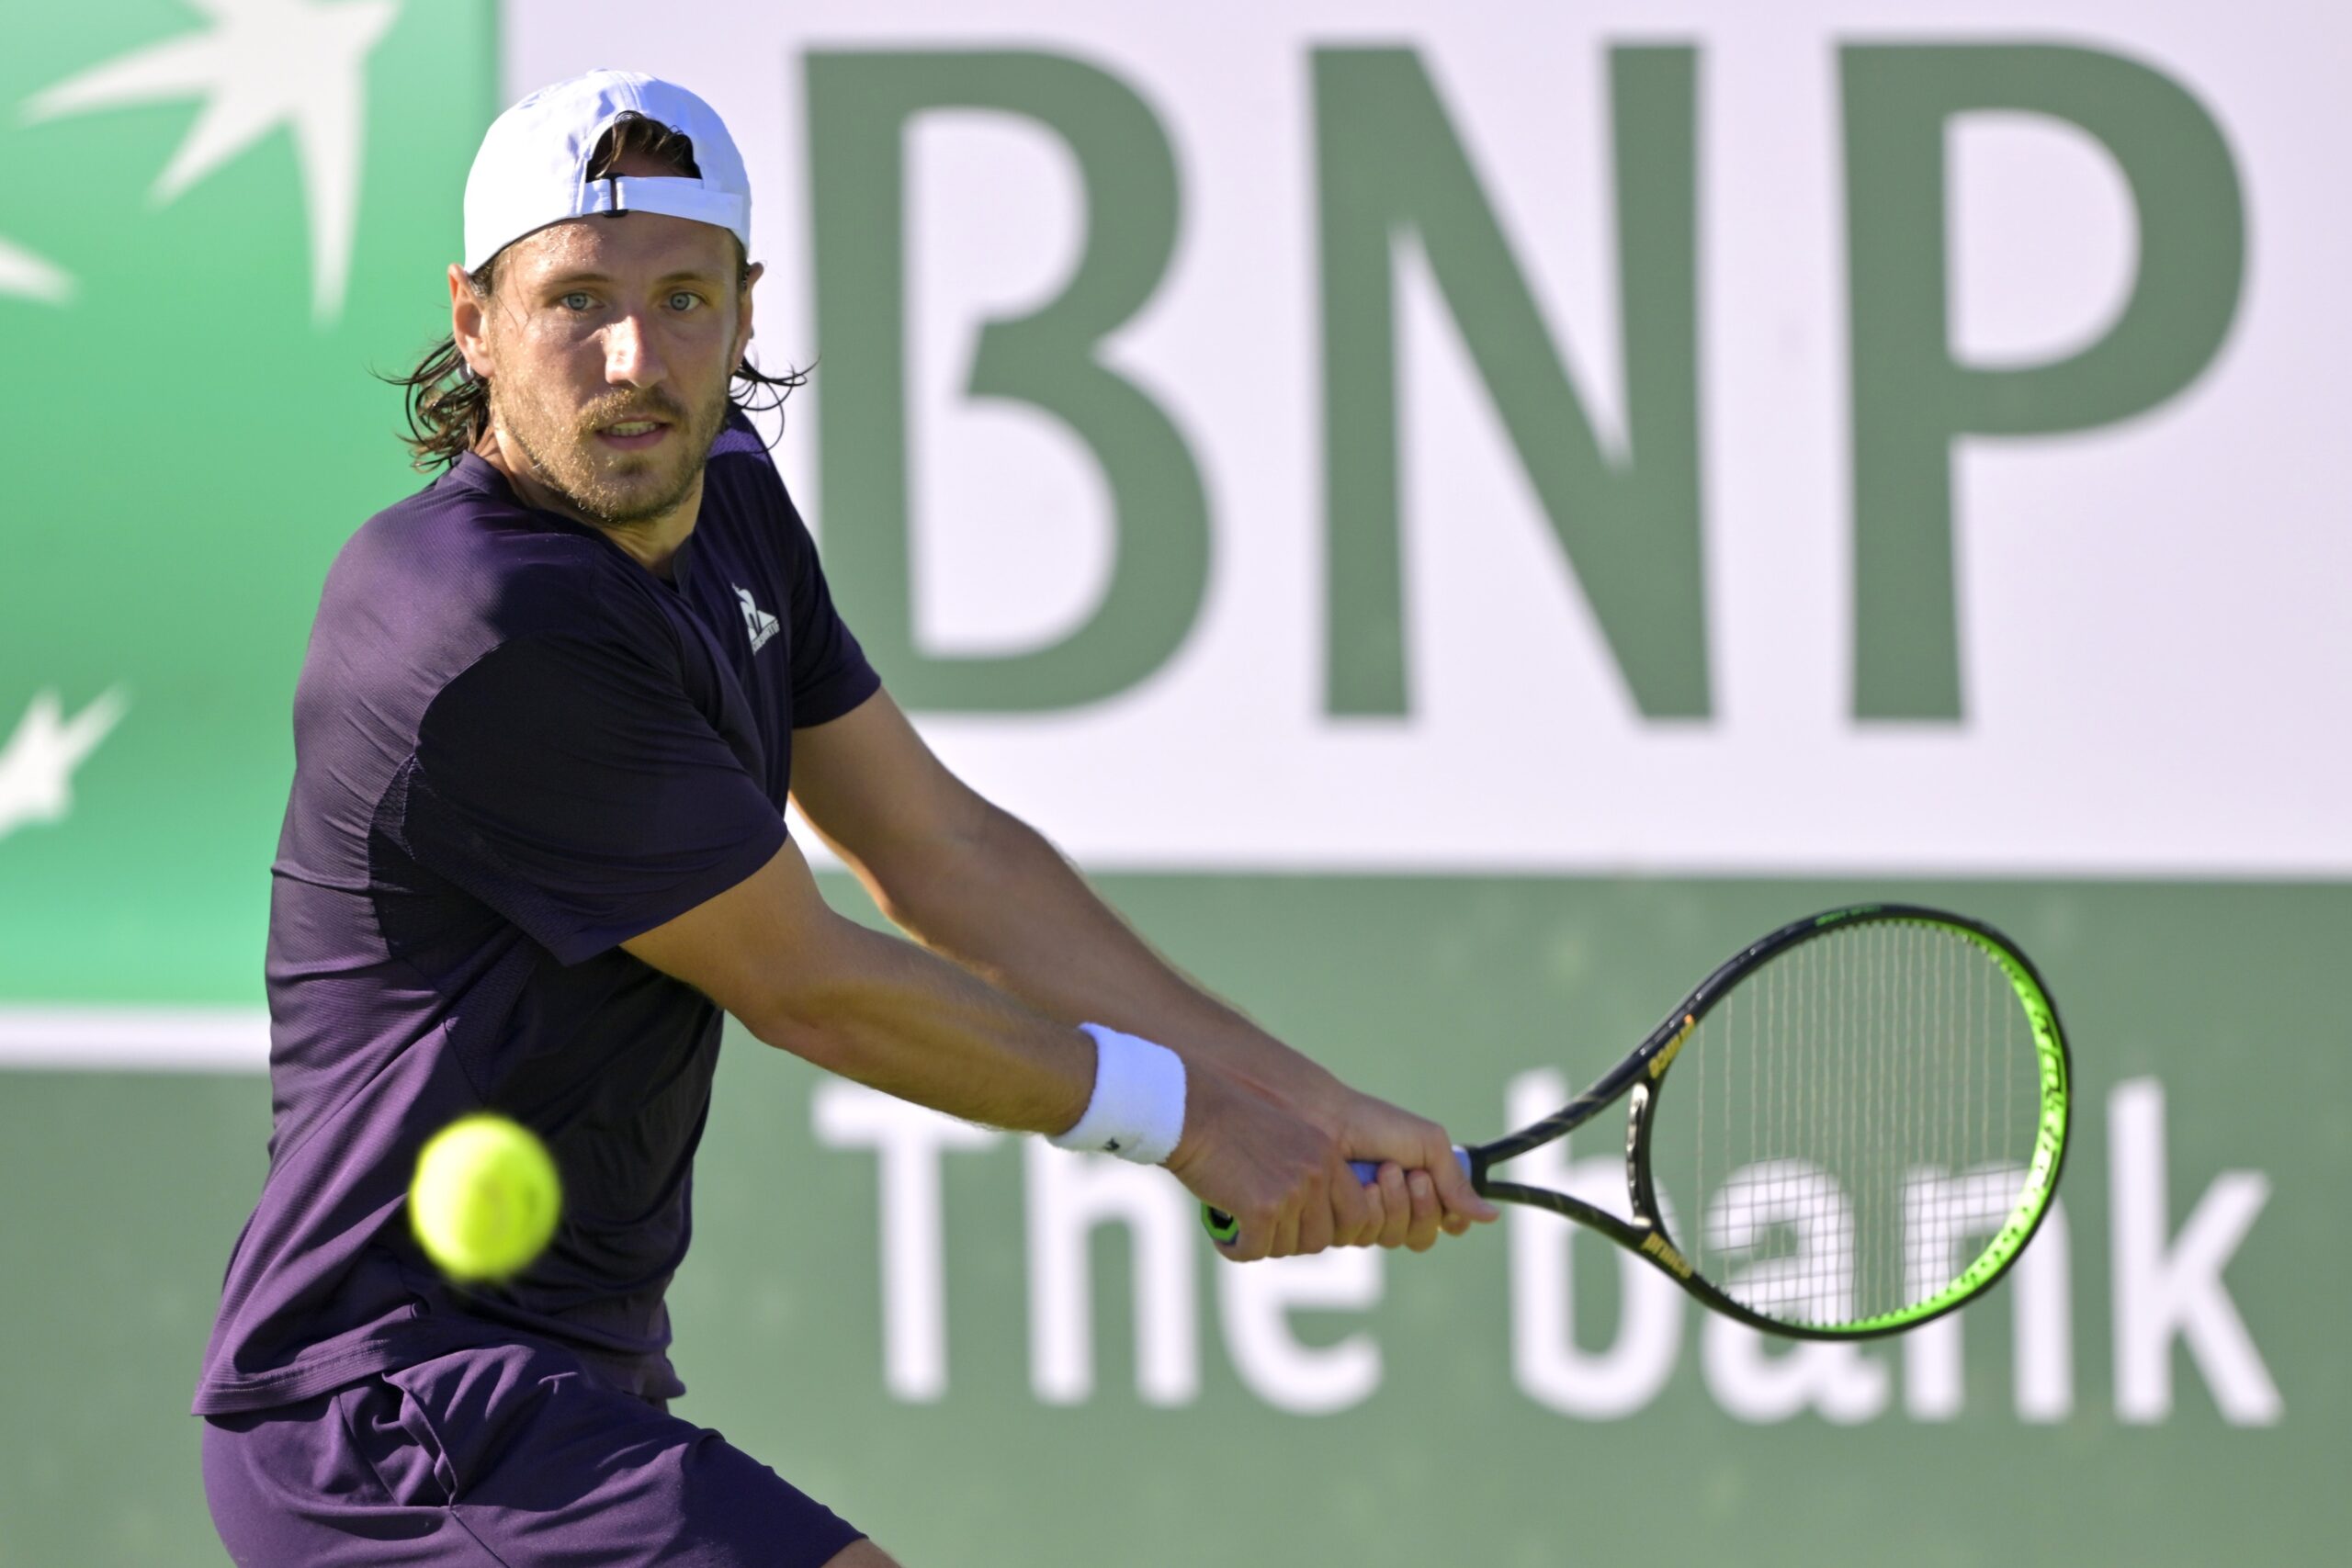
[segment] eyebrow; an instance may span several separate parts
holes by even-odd
[[[542,290],[582,283],[610,284],[616,280],[609,276],[596,271],[571,271],[559,274],[541,282],[537,288]],[[654,280],[655,287],[684,281],[716,282],[721,278],[719,273],[699,268],[690,268],[670,272]]]

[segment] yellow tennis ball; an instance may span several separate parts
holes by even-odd
[[[482,1112],[461,1117],[433,1136],[420,1153],[409,1196],[412,1230],[426,1255],[454,1280],[463,1283],[503,1281],[523,1270],[541,1254],[555,1233],[561,1208],[560,1184],[554,1162],[541,1141],[520,1123],[500,1114]]]

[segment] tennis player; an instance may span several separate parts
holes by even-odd
[[[687,1250],[691,1176],[726,1010],[764,1043],[949,1114],[1153,1165],[1242,1220],[1241,1259],[1370,1244],[1419,1249],[1493,1213],[1461,1177],[1442,1127],[1352,1090],[1175,973],[1129,931],[1040,836],[958,782],[918,739],[835,611],[808,534],[734,393],[794,384],[753,371],[748,180],[726,128],[700,98],[648,76],[601,70],[531,95],[491,126],[464,192],[464,263],[450,268],[451,336],[409,378],[413,449],[435,480],[360,527],[329,573],[295,700],[296,771],[275,870],[267,962],[274,1124],[267,1180],[232,1257],[198,1392],[208,1496],[221,1538],[240,1564],[888,1564],[860,1531],[719,1437],[676,1416],[664,1290]],[[567,1210],[550,1252],[507,1287],[461,1292],[441,1279],[410,1240],[402,1198],[421,1143],[454,1117],[487,1106],[537,1129],[561,1168]],[[782,818],[788,794],[918,946],[831,914]],[[1349,1157],[1384,1162],[1375,1186],[1349,1177]]]

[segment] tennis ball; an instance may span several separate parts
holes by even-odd
[[[561,1207],[560,1183],[554,1162],[541,1141],[520,1123],[493,1112],[463,1116],[435,1134],[420,1152],[409,1195],[412,1229],[424,1252],[452,1280],[461,1283],[503,1281],[520,1272],[537,1258],[554,1235]]]

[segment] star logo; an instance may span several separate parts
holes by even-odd
[[[341,314],[356,224],[365,121],[365,62],[399,13],[401,0],[187,0],[214,23],[209,31],[183,35],[100,64],[41,91],[25,104],[25,118],[34,122],[105,108],[201,96],[204,107],[150,192],[153,203],[169,202],[282,124],[291,132],[303,185],[309,229],[315,321],[324,325]],[[8,285],[11,253],[0,250],[0,288]]]
[[[62,819],[72,808],[72,775],[121,718],[129,704],[119,687],[90,703],[70,720],[64,718],[58,693],[50,690],[38,694],[0,753],[0,839],[27,823],[53,823]]]

